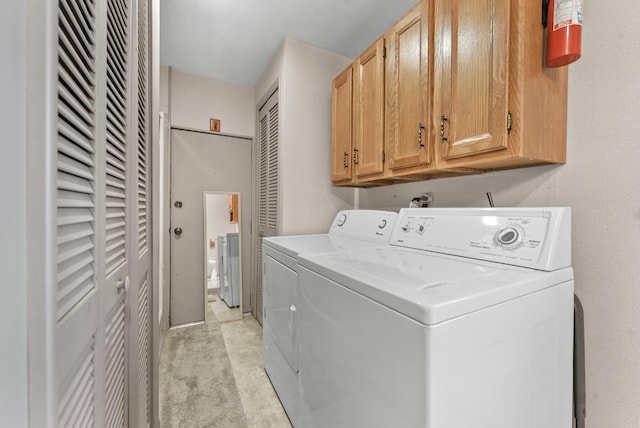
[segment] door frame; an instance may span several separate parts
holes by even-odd
[[[238,191],[231,191],[203,190],[203,229],[204,279],[203,287],[204,299],[204,323],[211,321],[207,319],[208,291],[208,286],[207,279],[209,242],[208,244],[207,199],[207,195],[216,195],[221,196],[234,195],[238,195],[238,222],[239,244],[239,272],[240,296],[239,315],[237,318],[225,319],[223,322],[241,320],[244,312],[243,291],[244,293],[243,280],[243,275],[242,268],[244,264],[242,254],[242,221],[241,217],[242,209],[242,192]]]

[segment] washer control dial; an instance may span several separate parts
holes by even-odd
[[[419,224],[416,228],[417,233],[422,235],[426,231],[426,227],[425,224]]]
[[[523,243],[524,235],[524,231],[518,227],[512,226],[508,226],[498,231],[495,235],[495,241],[497,245],[505,249],[516,249],[520,247]]]
[[[344,213],[343,212],[339,218],[338,218],[337,222],[337,226],[339,227],[343,226],[346,222],[347,218],[347,215]]]
[[[387,225],[387,221],[386,219],[382,219],[379,224],[378,227],[380,229],[384,229]]]
[[[401,230],[405,233],[409,233],[412,228],[410,223],[407,223],[401,227]]]

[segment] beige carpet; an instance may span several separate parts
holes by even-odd
[[[159,391],[161,427],[171,428],[176,427],[208,427],[243,428],[248,426],[225,346],[220,324],[216,322],[170,330],[166,336],[161,354]]]

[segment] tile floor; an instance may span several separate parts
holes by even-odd
[[[289,428],[291,425],[264,370],[263,363],[262,328],[252,316],[247,316],[239,321],[221,323],[221,327],[233,373],[249,427]]]
[[[252,316],[246,316],[240,320],[226,322],[212,321],[217,323],[221,330],[232,373],[245,417],[247,426],[251,428],[290,428],[291,425],[263,368],[262,328]],[[226,305],[218,299],[208,304],[208,319],[220,319],[227,315]],[[202,340],[202,334],[207,334],[207,329],[197,326],[184,327],[184,333],[197,335],[198,340]],[[210,385],[202,384],[201,388],[206,389],[209,395],[212,390],[220,389],[219,385]],[[208,424],[205,426],[230,426],[227,420],[219,423]],[[189,366],[191,362],[182,360],[181,365]],[[244,425],[244,421],[238,421],[238,426]],[[218,391],[217,394],[224,394],[224,391]],[[188,329],[194,329],[192,333]]]

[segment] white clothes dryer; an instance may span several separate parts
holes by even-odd
[[[570,209],[564,208],[428,209],[401,209],[390,245],[331,254],[300,255],[298,268],[299,298],[300,423],[298,427],[329,427],[514,428],[564,428],[571,426],[573,319],[573,276],[570,247]]]
[[[332,253],[361,248],[370,248],[388,244],[397,218],[397,213],[393,212],[365,210],[340,211],[336,216],[327,234],[269,237],[263,239],[263,321],[264,363],[265,369],[293,425],[299,426],[298,342],[299,338],[297,326],[298,311],[297,258],[300,254]]]

